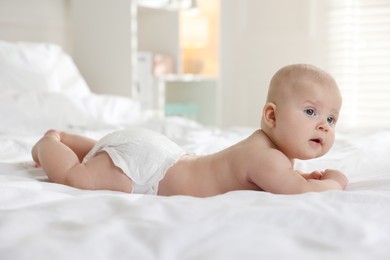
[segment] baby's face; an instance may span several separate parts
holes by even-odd
[[[276,105],[276,126],[274,130],[274,136],[278,147],[291,159],[295,158],[300,159],[309,159],[319,157],[328,152],[334,143],[335,135],[335,127],[338,119],[342,101],[340,93],[336,85],[329,82],[324,84],[311,79],[304,79],[294,83],[288,94],[283,100]]]

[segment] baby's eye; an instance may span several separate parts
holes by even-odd
[[[311,116],[315,116],[316,114],[316,113],[315,109],[311,108],[307,108],[309,109],[305,109],[304,112],[306,115]]]
[[[333,125],[331,124],[335,124],[336,121],[334,117],[331,116],[327,118],[327,120],[328,124]]]

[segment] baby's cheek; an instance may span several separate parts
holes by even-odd
[[[333,147],[335,139],[334,135],[330,135],[332,136],[329,136],[327,141],[325,145],[325,153],[326,153]]]

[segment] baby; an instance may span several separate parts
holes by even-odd
[[[335,141],[335,128],[342,102],[342,98],[335,80],[327,73],[312,65],[296,64],[281,68],[271,79],[266,105],[263,110],[261,121],[261,128],[242,141],[214,154],[199,156],[187,155],[185,151],[163,135],[144,129],[136,128],[115,132],[106,136],[97,142],[85,137],[54,130],[49,130],[32,149],[32,156],[35,162],[41,166],[51,181],[72,186],[77,188],[94,190],[101,189],[127,192],[168,196],[173,195],[187,195],[199,197],[206,197],[237,190],[248,190],[263,191],[280,194],[295,194],[313,191],[342,190],[347,186],[347,178],[340,172],[336,170],[315,171],[311,173],[303,173],[294,169],[294,159],[310,159],[320,157],[329,151]]]

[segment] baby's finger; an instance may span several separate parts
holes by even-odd
[[[311,174],[311,176],[315,179],[320,179],[322,176],[323,175],[321,171],[313,171]]]

